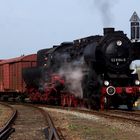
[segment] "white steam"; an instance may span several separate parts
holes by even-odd
[[[74,94],[75,96],[79,97],[83,97],[81,83],[83,77],[83,73],[81,68],[73,68],[75,67],[68,65],[70,66],[64,67],[66,68],[62,68],[59,70],[59,74],[64,77],[65,77],[66,83],[68,90]]]

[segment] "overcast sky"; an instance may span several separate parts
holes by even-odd
[[[79,38],[97,34],[102,34],[103,30],[103,27],[114,27],[118,30],[122,30],[130,36],[130,26],[129,19],[135,10],[140,17],[140,7],[139,9],[140,1],[138,0],[0,0],[0,59],[15,57],[25,54],[36,53],[39,49],[48,48],[55,44],[59,44],[64,41],[71,41]]]

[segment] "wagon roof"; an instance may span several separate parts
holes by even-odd
[[[37,54],[29,54],[31,55],[27,55],[23,56],[25,55],[18,57],[9,59],[1,60],[0,62],[0,66],[1,64],[12,63],[24,61],[36,61],[37,56],[35,55]]]

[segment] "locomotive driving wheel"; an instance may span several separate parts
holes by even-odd
[[[128,110],[132,110],[133,108],[133,104],[134,104],[132,100],[127,102],[127,106]]]
[[[127,98],[127,102],[126,102],[128,110],[132,110],[133,108],[134,101],[134,97],[130,96]]]
[[[113,104],[114,109],[118,109],[119,107],[120,106],[116,103],[117,104]]]

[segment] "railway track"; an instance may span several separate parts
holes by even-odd
[[[78,112],[85,114],[94,115],[100,116],[105,118],[120,121],[127,122],[138,125],[139,127],[140,123],[140,111],[135,111],[130,112],[121,110],[117,110],[99,111],[93,111],[86,109],[72,108],[66,107],[68,108],[52,106],[40,105],[24,104],[19,104],[15,103],[17,104],[11,104],[11,107],[15,108],[18,112],[18,116],[14,126],[11,126],[15,129],[15,133],[14,133],[10,136],[8,140],[20,140],[24,139],[28,140],[37,139],[41,140],[44,139],[53,140],[54,137],[57,140],[64,139],[64,138],[61,133],[62,132],[57,132],[56,128],[55,128],[51,118],[50,117],[42,108],[43,107],[59,109],[71,111]],[[44,133],[45,131],[45,135]]]
[[[110,114],[109,115],[117,117],[118,119],[121,118],[119,119],[124,119],[126,121],[130,121],[135,123],[140,124],[140,111],[130,112],[122,110],[110,110],[106,112],[106,114]]]
[[[136,116],[140,117],[140,110],[129,111],[122,109],[118,110],[109,110],[109,112],[113,112],[123,114],[129,115]]]
[[[133,123],[137,125],[140,125],[140,111],[134,111],[130,112],[122,110],[112,110],[102,111],[98,111],[86,109],[80,109],[65,107],[67,108],[63,107],[59,107],[49,106],[45,106],[51,108],[55,108],[65,110],[73,111],[87,114],[91,115],[95,115],[103,117],[108,119],[112,119],[121,121],[125,122],[124,121],[126,122]]]
[[[97,115],[108,119],[113,119],[118,121],[118,120],[120,121],[132,123],[139,125],[140,125],[140,114],[138,113],[131,112],[118,110],[114,110],[102,111],[101,112],[97,111],[85,110],[77,110],[77,111],[89,114]]]
[[[9,137],[8,140],[29,140],[46,140],[44,139],[53,140],[59,140],[64,138],[60,132],[58,133],[49,114],[45,111],[43,109],[36,107],[38,106],[32,105],[23,104],[13,103],[7,103],[9,104],[8,106],[12,108],[10,109],[16,110],[17,114],[17,117],[15,122],[12,126],[11,124],[9,129],[11,128],[16,131],[9,136],[8,134],[6,137],[10,136]],[[1,139],[0,137],[0,140],[5,140],[5,138]],[[4,127],[6,127],[5,125]],[[9,131],[11,130],[7,130]]]
[[[118,120],[120,121],[132,123],[139,125],[140,125],[140,114],[138,113],[123,111],[116,110],[118,111],[115,110],[113,111],[114,110],[109,111],[111,110],[106,111],[102,111],[100,112],[96,111],[84,110],[80,110],[80,112],[82,112],[90,114],[96,115],[109,119],[113,119],[118,121]]]
[[[11,109],[12,112],[6,123],[4,123],[4,124],[0,129],[0,140],[6,140],[12,132],[16,131],[14,130],[16,129],[12,128],[12,125],[17,115],[17,110],[13,108],[9,105],[4,103],[0,103],[1,104]]]

